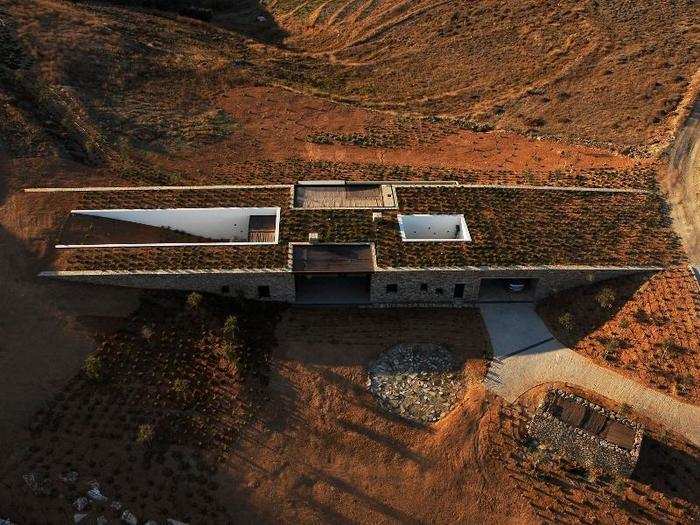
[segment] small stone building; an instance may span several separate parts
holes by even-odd
[[[449,182],[380,182],[309,182],[292,185],[38,189],[27,190],[62,203],[64,210],[49,268],[40,274],[47,277],[133,287],[197,290],[289,303],[456,306],[488,301],[534,301],[559,290],[630,273],[659,270],[678,263],[683,257],[659,195],[645,191],[631,190],[465,185]]]
[[[605,409],[582,398],[558,389],[553,389],[548,392],[529,423],[528,429],[531,436],[539,442],[557,451],[585,468],[596,468],[617,476],[630,476],[638,460],[643,434],[643,428],[641,424],[633,422],[621,415]]]

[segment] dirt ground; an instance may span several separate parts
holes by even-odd
[[[441,422],[429,427],[413,426],[380,410],[366,388],[368,362],[400,342],[432,342],[446,345],[477,374],[487,342],[479,314],[470,310],[329,310],[288,309],[277,328],[278,348],[273,352],[269,412],[244,434],[237,457],[229,466],[236,485],[245,487],[248,503],[268,521],[315,523],[403,523],[446,522],[515,523],[528,521],[529,512],[519,499],[495,489],[496,483],[488,481],[479,467],[478,426],[486,406],[482,387],[473,383],[461,404]],[[503,485],[508,482],[501,471],[492,473]]]
[[[42,265],[41,255],[46,252],[46,231],[55,228],[55,218],[50,201],[35,201],[30,215],[24,206],[16,207],[17,201],[10,199],[0,209],[0,276],[0,329],[3,335],[0,345],[0,365],[2,388],[0,399],[0,446],[4,447],[23,442],[33,414],[76,373],[88,353],[95,349],[94,335],[96,328],[109,327],[133,312],[138,305],[139,290],[53,282],[36,277]]]
[[[538,311],[552,331],[560,341],[597,362],[635,380],[689,403],[700,403],[700,295],[694,275],[688,267],[680,267],[649,275],[641,275],[614,279],[590,286],[560,292],[544,300],[538,307]]]
[[[593,482],[553,464],[538,474],[523,442],[523,426],[535,397],[510,408],[472,384],[460,405],[438,425],[417,428],[377,410],[364,385],[366,363],[393,344],[407,340],[445,343],[467,360],[470,377],[483,373],[486,339],[480,320],[472,311],[348,310],[287,310],[279,324],[264,398],[250,419],[235,422],[235,448],[225,438],[203,449],[193,440],[151,457],[132,446],[136,424],[155,412],[149,379],[171,386],[171,377],[150,364],[136,377],[125,377],[128,403],[115,402],[122,394],[88,384],[79,370],[101,337],[131,321],[139,305],[140,291],[44,281],[37,277],[57,214],[51,199],[24,201],[18,191],[27,186],[289,182],[303,178],[444,179],[478,183],[556,184],[654,188],[653,176],[623,170],[661,165],[646,155],[662,148],[679,113],[695,66],[691,38],[695,5],[664,0],[654,6],[633,2],[474,3],[372,1],[240,2],[215,17],[214,24],[90,3],[9,0],[0,7],[0,367],[0,446],[12,461],[0,477],[0,511],[11,509],[35,523],[72,520],[71,503],[90,476],[104,476],[105,491],[134,503],[134,510],[213,523],[337,522],[342,523],[440,522],[494,523],[579,522],[688,522],[697,516],[697,495],[683,488],[697,486],[697,453],[656,430],[638,478],[613,496],[613,481]],[[196,360],[190,363],[204,386],[217,379],[208,401],[246,397],[239,385]],[[57,500],[35,499],[20,477],[33,467],[50,472]],[[37,434],[35,426],[56,407],[70,416]],[[81,471],[80,487],[65,487],[56,476],[70,467]],[[195,408],[197,430],[218,413],[205,403]],[[177,329],[161,319],[164,340]]]
[[[647,425],[648,434],[635,476],[625,481],[580,468],[532,446],[525,425],[547,386],[534,389],[512,406],[487,394],[481,384],[489,342],[476,310],[287,308],[278,315],[267,307],[254,313],[224,301],[184,307],[183,294],[151,294],[143,305],[99,350],[105,381],[95,382],[78,373],[34,419],[31,435],[9,460],[0,477],[0,505],[17,523],[61,523],[73,516],[72,502],[87,489],[89,480],[98,480],[103,495],[121,502],[141,520],[175,518],[194,523],[616,523],[689,523],[698,516],[698,452],[638,414],[628,414]],[[426,426],[411,424],[381,410],[367,388],[367,364],[398,342],[433,341],[448,346],[464,365],[467,381],[461,402],[440,422]],[[234,311],[246,342],[251,335],[258,341],[244,351],[235,369],[225,357],[221,328]],[[101,514],[115,523],[118,514],[105,505],[90,504],[90,520]],[[154,434],[146,446],[137,440],[143,424],[153,424]],[[31,471],[40,479],[36,496],[21,477]],[[80,473],[75,483],[58,480],[69,469]],[[618,409],[607,401],[575,390],[608,407]],[[186,377],[188,389],[176,387]],[[243,375],[246,364],[258,362]]]

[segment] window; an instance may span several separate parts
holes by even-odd
[[[437,295],[443,295],[444,293],[444,289],[442,288],[436,288],[435,292],[436,292]]]
[[[426,283],[421,283],[420,286],[420,291],[423,292],[427,292],[428,290],[428,284]]]
[[[464,298],[465,284],[461,283],[457,283],[459,284],[455,284],[454,291],[454,298]]]
[[[386,293],[397,293],[398,289],[398,285],[396,284],[387,284],[386,287]]]
[[[225,286],[221,286],[221,293],[224,294],[229,294],[230,292],[230,287],[227,285],[223,285]]]
[[[270,287],[267,285],[261,285],[263,286],[258,286],[258,298],[269,298],[270,296]]]

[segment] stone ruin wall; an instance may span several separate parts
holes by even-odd
[[[555,449],[562,452],[567,458],[586,468],[598,468],[612,475],[628,477],[632,474],[638,459],[643,435],[643,427],[639,424],[572,394],[559,390],[550,390],[536,411],[528,427],[529,434],[538,441]],[[584,430],[572,427],[553,416],[547,409],[555,396],[563,397],[602,413],[608,417],[619,421],[636,429],[633,450],[627,450],[603,439]]]

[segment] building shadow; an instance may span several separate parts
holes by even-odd
[[[695,505],[700,505],[700,461],[697,453],[692,455],[685,451],[680,450],[649,436],[645,436],[642,445],[638,462],[632,477],[640,482],[650,486],[655,490],[663,493],[669,497],[677,497]]]
[[[279,26],[270,12],[259,0],[110,0],[111,4],[129,8],[146,9],[155,13],[159,12],[176,14],[190,18],[197,19],[240,34],[262,43],[281,46],[288,33]]]
[[[405,524],[418,524],[418,520],[402,511],[391,506],[386,503],[371,496],[362,490],[347,481],[323,471],[314,469],[313,473],[316,478],[339,491],[349,495],[360,504],[373,511],[382,515],[386,518]]]
[[[278,25],[273,16],[258,0],[229,0],[218,3],[223,6],[215,10],[211,23],[225,29],[236,32],[262,43],[284,47],[284,40],[290,34]]]

